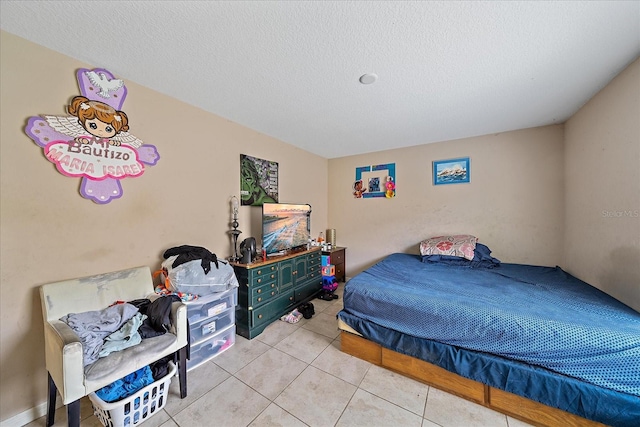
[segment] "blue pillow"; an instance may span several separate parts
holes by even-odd
[[[474,251],[474,256],[473,261],[488,261],[496,264],[500,264],[500,260],[497,259],[491,256],[491,250],[485,245],[476,242],[476,247]]]
[[[422,256],[422,262],[442,264],[452,266],[459,266],[471,268],[493,268],[500,265],[500,260],[497,259],[491,256],[491,250],[485,245],[478,243],[476,243],[473,260],[468,260],[464,258],[448,255],[430,255]]]

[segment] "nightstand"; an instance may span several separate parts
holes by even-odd
[[[346,260],[346,247],[334,247],[330,250],[323,250],[321,254],[330,256],[330,263],[335,266],[335,275],[336,279],[340,282],[345,282],[346,274],[345,270]]]

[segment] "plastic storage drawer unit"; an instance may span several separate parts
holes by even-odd
[[[235,307],[237,303],[237,287],[224,292],[214,293],[199,297],[195,300],[186,303],[187,307],[187,316],[190,324],[192,325],[199,322],[203,319],[212,317],[218,315],[231,307]]]
[[[211,317],[206,318],[202,318],[196,322],[190,324],[190,332],[191,330],[190,342],[192,346],[214,334],[226,328],[235,323],[235,307],[230,307],[220,313]]]
[[[220,354],[232,346],[235,342],[235,338],[236,334],[235,329],[235,324],[233,324],[225,329],[195,344],[191,344],[191,358],[187,362],[187,370],[189,371],[193,369]]]

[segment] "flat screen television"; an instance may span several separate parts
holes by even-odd
[[[267,255],[271,254],[280,253],[306,246],[310,238],[310,225],[311,205],[304,204],[264,203],[262,206],[262,247],[265,251]]]

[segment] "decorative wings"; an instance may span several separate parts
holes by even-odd
[[[87,135],[87,131],[81,126],[76,117],[72,116],[59,116],[45,115],[44,117],[51,128],[60,133],[68,136],[74,139],[78,137],[85,136]],[[143,141],[128,132],[121,132],[110,139],[117,142],[128,145],[136,149],[143,145]]]

